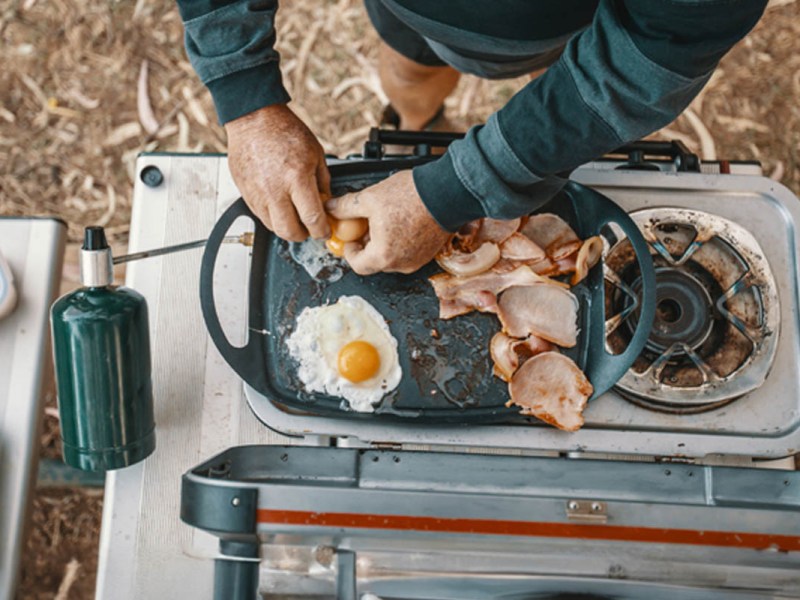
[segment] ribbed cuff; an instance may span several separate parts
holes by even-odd
[[[465,223],[486,216],[480,203],[467,189],[458,178],[450,157],[447,153],[436,161],[414,168],[413,173],[414,183],[423,203],[440,226],[447,231],[455,232]]]
[[[207,83],[208,88],[213,98],[220,124],[223,124],[270,105],[289,103],[290,97],[283,85],[280,69],[277,61],[273,61],[240,71],[235,72]]]

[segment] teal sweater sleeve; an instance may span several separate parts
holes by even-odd
[[[481,217],[512,218],[530,212],[547,202],[559,188],[561,180],[554,174],[572,169],[630,141],[638,139],[666,125],[679,115],[703,87],[722,56],[755,25],[766,5],[766,0],[602,0],[590,26],[570,39],[560,59],[544,74],[523,88],[483,126],[473,127],[464,139],[453,143],[442,158],[414,170],[414,181],[423,202],[441,226],[452,232],[465,222]]]
[[[186,50],[191,63],[200,78],[212,94],[219,120],[222,124],[266,106],[288,102],[290,98],[282,83],[278,52],[274,49],[275,37],[275,16],[278,6],[277,0],[178,0],[178,5],[184,24]]]

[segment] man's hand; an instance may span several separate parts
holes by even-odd
[[[302,241],[310,235],[316,238],[328,238],[330,229],[323,207],[323,201],[330,197],[330,178],[322,147],[309,129],[286,105],[273,105],[255,111],[225,124],[229,147],[229,166],[234,179],[248,205],[265,226],[281,238],[292,241]]]
[[[439,226],[422,203],[414,185],[411,171],[406,170],[395,174],[383,181],[359,192],[342,196],[329,201],[326,206],[331,215],[338,219],[366,218],[369,224],[367,239],[345,244],[344,251],[345,258],[355,272],[364,275],[383,271],[407,273],[414,272],[432,259],[451,235]]]

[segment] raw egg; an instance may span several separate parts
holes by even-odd
[[[325,245],[329,252],[335,256],[340,258],[344,256],[344,246],[345,242],[337,237],[332,235],[329,239],[325,241]]]
[[[368,228],[368,221],[362,218],[338,220],[331,217],[332,238],[333,236],[344,242],[350,242],[358,240],[364,236]]]

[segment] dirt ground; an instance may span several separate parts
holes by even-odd
[[[225,133],[216,123],[210,97],[195,76],[183,52],[181,20],[172,2],[164,0],[109,1],[105,0],[0,0],[0,39],[3,48],[0,73],[0,215],[58,215],[70,224],[70,242],[64,274],[65,290],[77,282],[76,246],[83,227],[88,224],[105,225],[114,245],[123,249],[127,242],[134,159],[142,151],[225,152]],[[774,0],[757,28],[725,58],[711,81],[688,111],[654,137],[680,139],[704,158],[751,159],[761,160],[765,173],[800,193],[800,3],[793,0]],[[359,0],[284,0],[278,19],[278,40],[285,82],[294,99],[292,106],[318,136],[327,152],[341,155],[358,150],[385,101],[376,76],[376,39]],[[20,598],[89,598],[94,589],[102,496],[99,492],[41,489],[34,498],[32,531],[23,559]],[[460,129],[484,120],[528,81],[488,82],[465,76],[446,105],[450,118]],[[51,397],[42,440],[43,456],[57,457],[57,414]]]

